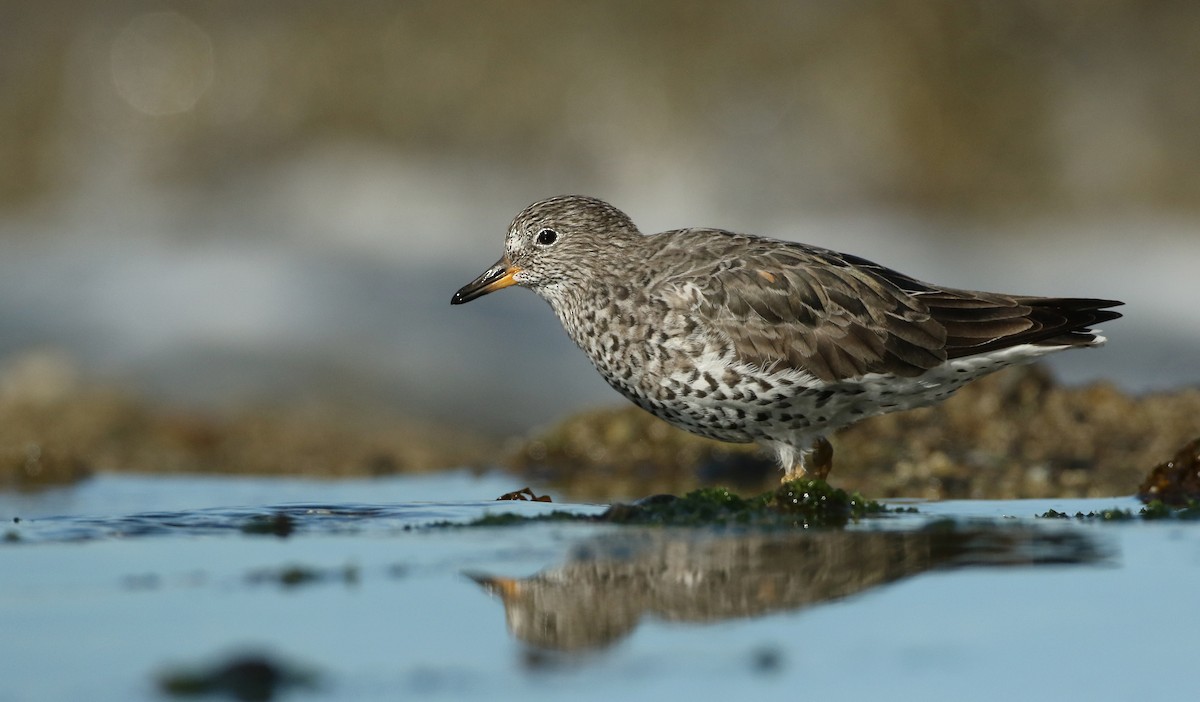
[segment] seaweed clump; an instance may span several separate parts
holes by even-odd
[[[1052,509],[1037,516],[1044,519],[1074,519],[1080,521],[1123,522],[1138,519],[1145,521],[1163,520],[1200,521],[1200,501],[1191,500],[1181,505],[1171,505],[1159,500],[1155,500],[1148,503],[1137,512],[1127,509],[1107,509],[1085,513],[1077,512],[1073,515]]]
[[[823,480],[799,479],[782,484],[777,488],[750,499],[744,499],[723,488],[707,488],[694,491],[680,497],[666,495],[649,498],[636,503],[615,505],[599,516],[597,520],[615,523],[673,526],[745,526],[768,527],[830,527],[839,528],[868,515],[885,511],[883,505],[865,499],[859,494],[832,487]]]
[[[515,514],[487,515],[465,526],[502,526],[541,521],[569,521],[658,526],[803,528],[818,527],[839,528],[870,515],[887,511],[885,507],[860,495],[836,488],[821,480],[799,479],[752,498],[743,498],[724,488],[706,488],[693,491],[681,497],[670,495],[657,495],[632,503],[617,503],[599,515],[580,515],[561,511],[528,517]],[[450,526],[443,523],[434,526]]]

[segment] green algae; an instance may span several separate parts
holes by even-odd
[[[1148,503],[1140,510],[1139,515],[1143,520],[1151,520],[1168,519],[1180,521],[1195,521],[1200,520],[1200,500],[1190,499],[1179,505],[1173,505],[1160,500],[1153,500]]]
[[[773,506],[782,513],[802,518],[805,526],[843,526],[851,521],[857,521],[867,516],[886,512],[887,508],[877,502],[865,499],[860,493],[834,488],[823,480],[796,480],[783,484],[769,495],[773,493]]]
[[[1145,521],[1172,520],[1179,521],[1200,521],[1200,502],[1191,499],[1182,506],[1173,506],[1159,500],[1154,500],[1149,502],[1136,513],[1128,509],[1107,509],[1085,513],[1079,512],[1072,515],[1052,509],[1037,516],[1044,519],[1073,519],[1081,521],[1124,522],[1139,519]]]
[[[572,522],[662,526],[678,526],[798,528],[823,527],[839,528],[868,516],[888,512],[887,508],[856,493],[835,488],[820,480],[800,479],[783,484],[775,489],[751,498],[744,498],[724,488],[702,488],[679,497],[672,495],[657,495],[632,503],[617,503],[599,515],[583,515],[562,511],[529,516],[512,513],[490,514],[466,524],[437,523],[433,527],[461,526],[472,527],[509,526],[537,522]]]
[[[559,510],[546,514],[526,516],[514,513],[498,513],[485,515],[465,525],[466,526],[489,527],[499,527],[510,526],[534,522],[554,522],[587,521],[585,516]],[[449,522],[440,522],[432,526],[464,526],[457,523]]]
[[[751,523],[757,514],[763,511],[763,496],[747,500],[723,488],[702,488],[678,497],[671,495],[659,495],[630,504],[616,504],[597,517],[598,521],[609,523],[672,526],[726,526]]]
[[[1138,517],[1131,510],[1123,509],[1107,509],[1085,513],[1081,512],[1072,515],[1052,509],[1037,516],[1044,519],[1069,519],[1095,521],[1116,522],[1128,521]]]

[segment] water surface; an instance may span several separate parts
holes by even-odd
[[[501,477],[450,475],[333,482],[265,479],[102,476],[79,486],[32,495],[0,494],[0,515],[8,540],[0,544],[0,656],[6,665],[0,699],[162,699],[156,680],[165,672],[217,663],[255,651],[315,672],[318,688],[284,694],[297,699],[490,698],[662,699],[665,695],[710,699],[780,695],[833,699],[1053,699],[1177,698],[1177,679],[1161,672],[1188,669],[1200,614],[1193,602],[1200,580],[1200,531],[1189,523],[1132,521],[1114,525],[1033,518],[1050,507],[1065,512],[1138,506],[1132,499],[920,503],[920,513],[864,523],[845,531],[765,532],[625,528],[596,524],[543,523],[501,528],[426,528],[434,520],[466,521],[491,511],[597,510],[601,507],[492,502],[490,498],[519,486]],[[295,528],[287,537],[243,532],[248,519],[288,514]]]

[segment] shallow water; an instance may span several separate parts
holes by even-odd
[[[550,523],[505,528],[424,529],[432,521],[462,521],[496,511],[600,510],[598,506],[492,502],[492,497],[518,487],[507,478],[453,473],[432,476],[332,482],[270,479],[102,476],[81,485],[32,495],[0,494],[0,620],[0,657],[5,670],[0,699],[162,699],[156,683],[163,672],[221,662],[241,652],[259,652],[315,673],[318,687],[285,698],[394,699],[403,697],[641,699],[685,696],[714,699],[772,694],[832,699],[1013,699],[1155,699],[1179,696],[1179,679],[1163,672],[1189,670],[1200,611],[1193,605],[1200,580],[1200,529],[1194,523],[1133,521],[1116,524],[1034,519],[1048,508],[1070,513],[1111,507],[1138,508],[1133,499],[918,503],[920,514],[874,520],[842,532],[741,532]],[[295,529],[288,537],[243,532],[248,519],[282,512],[291,516]],[[295,582],[282,575],[293,566],[307,575]]]

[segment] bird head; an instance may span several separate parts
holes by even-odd
[[[454,294],[451,304],[462,304],[497,290],[514,285],[530,288],[546,299],[553,300],[569,292],[571,288],[580,288],[591,278],[607,276],[618,252],[642,237],[628,216],[608,203],[590,197],[569,195],[550,198],[532,204],[515,217],[506,234],[504,255],[493,265]]]

